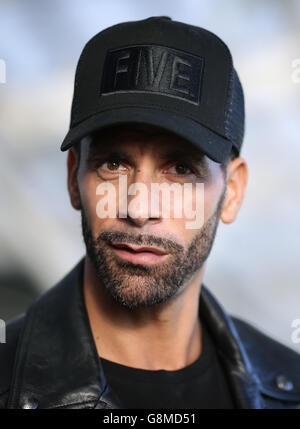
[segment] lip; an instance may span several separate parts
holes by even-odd
[[[160,249],[150,246],[136,246],[123,242],[119,243],[114,243],[113,246],[118,248],[125,249],[126,251],[127,247],[130,251],[137,252],[149,252],[153,253],[157,255],[164,255],[167,253]]]
[[[168,255],[168,254],[160,249],[152,247],[146,246],[140,246],[140,247],[127,244],[128,243],[115,243],[111,246],[117,255],[117,256],[124,260],[125,260],[134,264],[147,265],[151,265],[156,264],[163,261]]]

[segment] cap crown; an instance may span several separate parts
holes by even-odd
[[[239,152],[244,134],[244,100],[242,88],[236,72],[233,67],[232,59],[229,49],[221,39],[205,29],[174,21],[167,17],[154,17],[140,21],[123,23],[110,27],[94,36],[84,47],[77,66],[73,99],[70,128],[74,127],[88,118],[100,112],[126,107],[135,107],[152,108],[173,113],[192,120],[230,141]]]

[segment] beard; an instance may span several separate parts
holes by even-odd
[[[149,307],[164,303],[179,294],[197,271],[202,267],[209,255],[214,241],[225,196],[225,188],[214,212],[195,236],[187,249],[175,241],[148,234],[135,234],[119,231],[103,231],[94,239],[83,205],[81,205],[81,213],[82,231],[87,253],[96,273],[100,285],[114,301],[124,307],[131,310],[143,307]],[[149,266],[131,263],[116,257],[111,246],[116,242],[144,246],[156,246],[169,254],[166,262],[162,262],[155,265]]]

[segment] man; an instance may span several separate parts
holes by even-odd
[[[300,359],[297,353],[275,341],[242,320],[229,316],[203,284],[204,271],[220,218],[225,224],[234,222],[242,203],[247,183],[247,163],[240,155],[244,129],[244,105],[242,88],[227,47],[217,36],[203,29],[176,22],[166,17],[155,17],[142,21],[119,24],[96,35],[84,48],[77,67],[70,129],[60,149],[68,150],[68,188],[72,206],[81,211],[83,235],[87,254],[64,279],[33,303],[27,312],[10,322],[7,327],[7,344],[1,346],[0,365],[0,408],[296,408],[300,406]]]

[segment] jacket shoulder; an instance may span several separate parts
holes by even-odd
[[[24,313],[12,319],[6,324],[5,343],[0,343],[0,409],[6,408],[7,401],[9,393],[10,384],[13,371],[17,348],[18,340],[21,331],[24,324],[25,315]]]
[[[276,400],[296,402],[300,403],[300,354],[271,337],[256,327],[249,323],[236,317],[231,316],[250,363],[255,373],[259,379],[261,392],[268,397]]]

